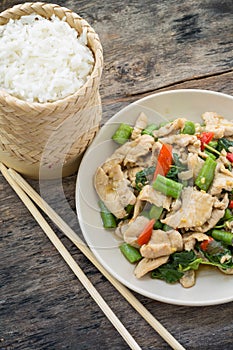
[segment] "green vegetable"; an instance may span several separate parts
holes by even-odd
[[[210,157],[208,157],[205,161],[205,162],[198,175],[195,181],[195,185],[199,187],[201,190],[206,191],[207,191],[212,182],[214,178],[215,170],[217,163]]]
[[[154,219],[158,220],[160,217],[162,213],[163,209],[163,207],[158,207],[154,205],[153,204],[149,212],[149,218],[151,219],[155,218]]]
[[[100,201],[98,202],[100,209],[100,214],[102,219],[103,225],[103,227],[108,229],[111,228],[116,228],[117,226],[117,221],[115,216],[110,212],[102,201]]]
[[[177,153],[173,153],[173,164],[170,168],[169,172],[167,173],[166,177],[178,182],[178,173],[182,172],[183,171],[187,170],[187,168],[179,159],[179,157]]]
[[[193,269],[197,269],[199,266],[199,262],[198,260],[198,264],[193,264],[197,259],[196,254],[192,251],[181,251],[183,252],[178,252],[174,253],[170,256],[169,260],[167,263],[152,271],[151,277],[164,280],[169,283],[174,283],[178,281],[184,274],[184,271],[190,269],[190,264],[192,264]]]
[[[144,185],[148,184],[148,178],[149,176],[154,174],[155,168],[154,166],[150,166],[152,167],[145,168],[145,169],[140,171],[136,173],[135,185],[136,189],[140,191]]]
[[[156,179],[153,183],[152,185],[154,189],[159,191],[168,196],[170,196],[176,199],[180,196],[183,186],[182,184],[174,181],[159,174],[158,174]]]
[[[228,220],[232,221],[233,219],[233,215],[230,209],[228,207],[225,211],[223,218],[224,221]]]
[[[231,141],[225,138],[222,138],[218,140],[217,150],[220,152],[224,149],[228,152],[230,147],[233,147],[233,141]]]
[[[130,139],[133,129],[130,125],[122,123],[116,131],[112,137],[113,140],[119,144],[123,144],[128,140]]]
[[[209,144],[205,144],[205,151],[207,151],[211,153],[211,154],[215,154],[217,158],[218,156],[219,158],[220,153],[217,149],[211,146],[210,145],[210,141]]]
[[[211,141],[208,143],[208,147],[209,146],[213,148],[217,148],[218,144],[218,141]]]
[[[210,252],[206,252],[199,250],[199,258],[194,251],[185,251],[173,253],[169,258],[169,260],[167,263],[152,271],[151,277],[164,280],[169,283],[174,283],[178,281],[182,277],[186,271],[191,270],[197,270],[201,264],[215,266],[224,269],[233,268],[232,256],[232,252],[230,250],[223,247],[220,242],[212,241],[208,246],[208,248],[213,250]],[[229,256],[229,259],[222,263],[221,262],[221,258],[224,256]],[[211,246],[213,248],[209,248]]]
[[[194,123],[190,121],[186,121],[183,129],[181,132],[183,134],[185,134],[194,135],[196,130],[195,128],[195,124]]]
[[[158,126],[155,124],[151,124],[149,125],[143,130],[142,130],[141,134],[144,135],[142,134],[147,134],[153,136],[154,136],[153,133],[153,131],[158,129]]]
[[[153,227],[154,230],[161,229],[163,228],[163,225],[161,221],[160,220],[156,220],[156,221]]]
[[[214,160],[216,159],[216,157],[213,153],[209,152],[206,148],[204,151],[204,153],[205,153]]]
[[[224,269],[233,268],[233,263],[232,256],[233,252],[230,246],[230,250],[223,242],[213,239],[208,245],[206,251],[204,251],[200,250],[200,246],[201,245],[197,244],[196,248],[199,249],[199,255],[204,257],[203,258],[200,264],[210,265],[218,267]],[[222,262],[222,257],[225,257],[224,262]],[[225,258],[228,257],[227,259]]]
[[[132,246],[124,242],[124,243],[121,244],[120,247],[119,247],[122,253],[130,263],[134,263],[140,260],[141,260],[142,257],[139,251],[139,250]]]
[[[228,245],[233,245],[233,234],[230,232],[222,230],[214,229],[211,232],[211,236],[215,239],[224,243]]]

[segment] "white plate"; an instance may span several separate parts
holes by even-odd
[[[198,272],[195,286],[189,289],[183,288],[179,283],[172,285],[160,280],[151,279],[148,275],[141,279],[136,279],[133,272],[134,268],[122,255],[118,247],[119,241],[111,231],[105,230],[102,226],[98,205],[98,199],[93,186],[93,176],[96,170],[97,166],[101,165],[113,152],[117,146],[110,138],[121,122],[133,124],[141,111],[144,111],[152,122],[158,123],[168,119],[173,119],[177,117],[185,117],[194,121],[200,121],[201,114],[206,111],[215,111],[221,114],[227,118],[233,121],[233,97],[224,94],[202,90],[177,90],[154,94],[135,102],[123,109],[107,122],[102,128],[84,156],[79,169],[76,187],[76,207],[81,229],[88,245],[102,265],[118,280],[131,289],[147,297],[163,302],[180,305],[199,306],[219,304],[233,301],[233,276],[223,274],[219,270],[207,267],[202,269]]]

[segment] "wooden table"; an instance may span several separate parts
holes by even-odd
[[[198,88],[219,91],[233,95],[233,0],[176,1],[170,0],[159,1],[145,0],[126,1],[79,0],[60,0],[58,4],[69,8],[81,15],[92,25],[99,35],[103,44],[105,64],[100,93],[103,105],[103,123],[123,107],[142,97],[158,91],[182,88]],[[74,350],[97,349],[128,349],[127,345],[71,271],[4,179],[0,175],[0,216],[1,234],[0,257],[1,266],[0,293],[0,348],[9,350],[14,349],[70,349]],[[233,304],[229,303],[216,306],[200,307],[190,307],[170,305],[152,300],[135,293],[138,298],[151,312],[176,338],[188,350],[222,349],[227,350],[233,349]],[[143,349],[166,349],[170,348],[163,340],[132,308],[80,252],[55,228],[62,241],[102,295]],[[76,174],[64,179],[62,191],[60,182],[53,181],[46,184],[47,199],[74,229],[81,235],[75,212],[75,190]],[[1,11],[22,1],[2,0],[0,6]],[[39,182],[30,181],[34,188],[39,190]]]

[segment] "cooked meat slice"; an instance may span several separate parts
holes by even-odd
[[[171,135],[166,137],[160,138],[160,142],[165,143],[166,145],[166,143],[181,147],[186,147],[189,145],[195,144],[197,142],[199,146],[200,142],[195,135],[182,134],[178,134],[176,135]]]
[[[211,132],[214,132],[214,138],[218,139],[219,138],[231,136],[233,135],[233,122],[230,121],[225,119],[221,116],[214,112],[205,112],[202,116],[203,119],[206,125],[206,129]]]
[[[197,241],[200,242],[206,240],[208,240],[208,235],[207,235],[203,233],[197,232],[194,232],[190,233],[186,233],[182,235],[184,246],[184,250],[188,251],[193,250],[195,246]]]
[[[152,259],[162,256],[169,255],[175,252],[176,251],[181,251],[183,248],[183,244],[182,237],[178,231],[172,230],[166,232],[161,230],[153,230],[151,238],[149,242],[148,243],[141,246],[140,251],[142,256],[147,258]]]
[[[129,220],[123,220],[125,221],[121,221],[118,225],[115,231],[115,233],[119,238],[123,239],[124,235],[124,232],[128,229],[129,225]]]
[[[196,227],[193,229],[199,232],[206,232],[214,227],[223,216],[224,216],[226,208],[228,207],[229,199],[228,200],[228,195],[227,192],[221,202],[217,197],[213,197],[214,199],[213,209],[211,215],[211,216],[207,221],[206,223],[201,226]]]
[[[145,158],[147,155],[150,159],[151,157],[151,153],[152,147],[154,143],[155,142],[153,137],[149,135],[143,135],[134,140],[128,143],[128,149],[124,159],[123,164],[125,166],[133,164],[134,165],[141,166],[141,165],[145,167]]]
[[[151,259],[143,258],[137,265],[134,271],[134,273],[137,278],[141,278],[142,277],[149,272],[153,270],[166,263],[168,262],[169,256],[165,256],[154,259]]]
[[[141,212],[142,211],[145,204],[145,202],[141,201],[137,196],[136,202],[134,206],[134,210],[133,214],[132,221],[136,219],[136,218]]]
[[[220,163],[218,163],[216,168],[215,170],[215,174],[214,179],[211,186],[209,190],[209,193],[212,195],[217,195],[221,194],[222,190],[228,191],[232,191],[233,189],[233,173],[224,167],[224,165]]]
[[[154,143],[155,142],[153,137],[149,135],[142,135],[137,138],[137,139],[129,141],[124,144],[115,150],[115,151],[107,160],[104,164],[106,164],[107,165],[110,161],[115,164],[122,164],[125,166],[129,164],[129,165],[136,166],[141,166],[146,167],[145,163],[145,159],[146,155],[150,159],[152,155],[151,151]]]
[[[165,195],[160,192],[155,190],[151,185],[145,185],[140,192],[138,199],[143,201],[147,201],[152,204],[156,205],[156,206],[165,208],[165,209],[169,210],[172,200],[172,198]]]
[[[183,181],[187,180],[191,180],[189,179],[193,178],[193,171],[191,170],[185,170],[187,171],[183,171],[179,173],[178,174],[178,178]]]
[[[157,130],[156,129],[153,133],[154,137],[159,138],[169,135],[174,134],[183,129],[186,121],[187,120],[183,118],[179,118],[175,120],[166,124],[166,125]]]
[[[197,178],[198,174],[200,171],[204,163],[204,160],[199,157],[197,153],[189,153],[187,159],[187,161],[188,169],[192,171],[194,180]]]
[[[126,212],[124,208],[129,204],[135,204],[136,198],[130,187],[129,188],[130,183],[124,176],[124,175],[119,164],[110,167],[109,172],[105,172],[103,168],[99,167],[98,168],[95,174],[94,181],[94,185],[99,196],[109,210],[111,212],[118,218],[122,218],[126,216]]]
[[[152,147],[151,163],[151,165],[152,165],[156,166],[157,162],[158,156],[162,147],[162,144],[158,141],[154,143]]]
[[[184,228],[186,229],[198,226],[202,226],[211,216],[214,199],[212,196],[207,193],[195,190],[193,187],[187,187],[182,190],[181,199],[182,205],[180,209],[176,211],[172,210],[166,217],[165,219],[161,220],[163,224],[164,223],[170,226],[175,229],[178,228]]]
[[[195,271],[193,270],[190,270],[186,271],[179,281],[184,288],[189,288],[195,285]]]
[[[143,216],[138,216],[134,221],[130,221],[130,222],[126,230],[125,230],[123,234],[124,238],[124,241],[129,244],[136,247],[139,247],[136,241],[139,236],[149,221],[149,219]]]
[[[145,129],[148,123],[148,119],[146,115],[145,115],[142,111],[136,121],[134,128],[131,135],[131,139],[133,140],[137,138],[137,137],[141,135],[142,130]]]

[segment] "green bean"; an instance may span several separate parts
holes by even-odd
[[[190,121],[186,121],[183,129],[181,132],[183,134],[185,134],[194,135],[196,130],[195,128],[195,124],[194,123]]]
[[[204,152],[205,153],[214,160],[216,159],[216,156],[212,153],[205,149]]]
[[[214,178],[216,165],[217,165],[216,161],[215,161],[210,157],[208,157],[205,161],[205,162],[200,171],[195,181],[195,185],[199,187],[201,190],[206,191],[207,191],[211,184]]]
[[[124,144],[131,136],[133,129],[130,125],[122,123],[122,125],[121,123],[118,129],[117,129],[112,137],[113,140],[119,144]]]
[[[142,135],[147,134],[153,136],[153,131],[158,129],[158,126],[155,124],[149,124],[144,130],[143,129],[141,133]]]
[[[158,174],[155,181],[154,181],[152,185],[154,189],[159,191],[168,196],[170,196],[176,199],[180,196],[183,186],[182,184],[165,177],[159,174]]]
[[[120,250],[122,253],[130,263],[134,263],[140,260],[141,260],[142,257],[138,249],[125,242],[119,246]]]
[[[156,220],[156,221],[153,227],[154,230],[161,229],[163,228],[163,225],[160,220]]]
[[[153,204],[149,212],[149,218],[151,219],[155,218],[153,219],[158,220],[160,217],[162,213],[163,209],[163,207],[159,207],[154,205]]]
[[[233,234],[230,232],[222,230],[213,229],[211,232],[211,236],[218,241],[220,241],[228,245],[233,245]]]
[[[208,144],[210,147],[215,148],[218,146],[218,141],[210,141]]]
[[[103,224],[103,227],[108,229],[111,228],[116,228],[117,226],[116,218],[107,208],[104,203],[100,200],[98,203],[100,208],[100,213]]]

